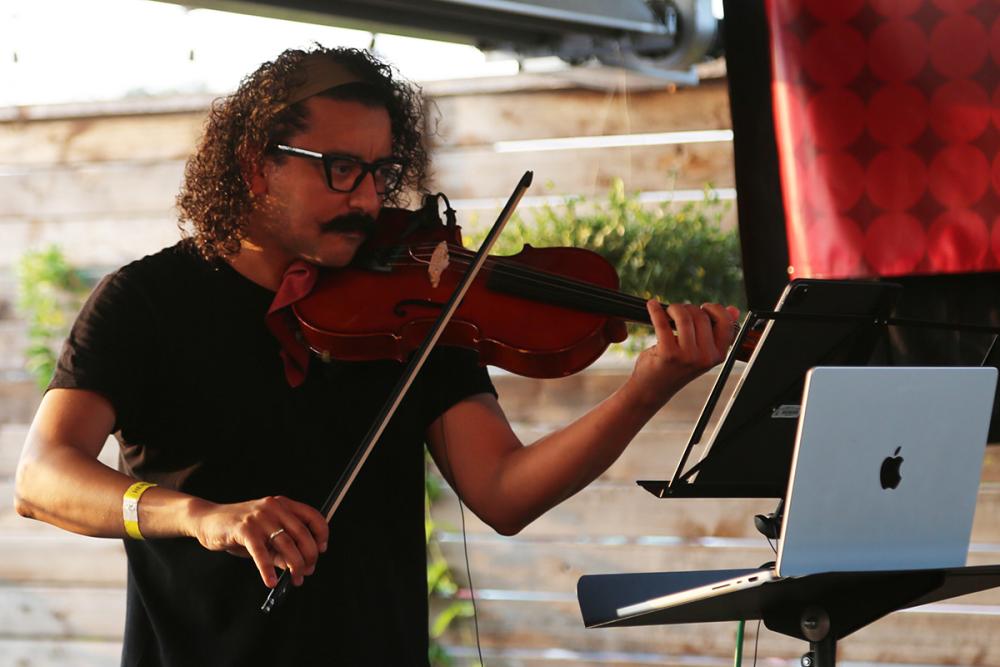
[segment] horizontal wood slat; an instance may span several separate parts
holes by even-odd
[[[564,648],[538,649],[521,649],[514,647],[486,647],[481,651],[487,667],[565,667],[569,665],[576,667],[606,667],[610,665],[617,667],[648,667],[652,665],[659,667],[731,667],[733,662],[732,656],[723,657],[680,655],[666,655],[643,653],[628,653],[619,651],[587,652]],[[478,658],[479,650],[475,647],[446,645],[446,649],[452,661],[451,667],[477,667],[481,664]],[[881,667],[876,664],[865,667]]]
[[[0,664],[15,667],[116,667],[120,666],[121,640],[53,639],[14,639],[0,636]]]
[[[516,647],[522,649],[560,648],[586,652],[609,651],[663,655],[687,655],[711,657],[727,655],[731,658],[735,640],[736,623],[717,623],[665,626],[654,628],[626,628],[586,629],[583,624],[576,602],[519,602],[479,600],[477,605],[481,642],[484,648]],[[768,634],[768,644],[761,656],[794,655],[802,643],[779,635],[772,636],[762,625],[761,634]],[[449,644],[470,645],[475,641],[457,629],[447,633],[443,639]],[[756,623],[747,623],[747,639],[752,642],[755,635]]]
[[[732,162],[732,146],[728,143],[692,143],[679,145],[588,149],[584,150],[501,153],[478,149],[443,151],[435,155],[432,167],[432,188],[445,190],[449,198],[471,198],[509,194],[527,169],[534,172],[534,181],[527,194],[533,196],[567,193],[590,195],[606,195],[616,178],[621,178],[627,191],[644,190],[659,191],[681,189],[700,189],[710,184],[714,187],[732,187],[734,180]]]
[[[28,432],[28,425],[17,423],[0,423],[0,484],[13,476]]]
[[[106,117],[94,117],[22,122],[0,122],[0,145],[5,149],[0,155],[0,167],[11,165],[47,165],[126,160],[184,160],[192,150],[200,134],[208,109],[204,112],[171,113]]]
[[[658,499],[638,486],[608,483],[592,485],[554,508],[524,529],[521,534],[534,537],[545,535],[562,538],[584,534],[594,536],[674,536],[692,538],[708,536],[725,537],[757,537],[753,522],[753,514],[773,512],[775,501],[766,499],[688,499],[680,498]],[[983,486],[980,493],[973,528],[973,543],[1000,544],[1000,494],[995,485]],[[435,519],[450,530],[460,525],[457,500],[451,492],[444,492],[433,508]],[[470,533],[492,534],[492,530],[466,510],[466,526]]]
[[[0,245],[0,266],[12,271],[26,251],[47,248],[52,245],[57,245],[74,267],[96,269],[101,273],[115,269],[138,258],[174,244],[181,238],[177,223],[178,219],[171,202],[154,211],[117,213],[106,215],[98,211],[87,214],[50,215],[42,219],[28,217],[0,218],[0,233],[11,243]]]
[[[512,422],[525,425],[541,424],[548,428],[575,419],[609,396],[628,379],[636,359],[611,352],[585,371],[565,378],[542,380],[521,377],[501,371],[492,373],[491,377],[506,415]],[[700,413],[707,397],[717,377],[718,369],[713,369],[690,383],[681,390],[654,416],[648,425],[656,427],[669,423],[671,429],[678,425],[688,429]]]
[[[774,559],[774,555],[761,538],[730,541],[705,540],[615,541],[608,542],[496,537],[485,541],[475,534],[469,534],[467,546],[459,533],[439,535],[439,547],[452,565],[456,579],[467,586],[464,555],[467,548],[475,588],[571,595],[579,577],[587,574],[680,571],[756,567]],[[79,536],[36,523],[34,529],[0,535],[0,548],[5,556],[0,561],[0,580],[41,585],[76,585],[96,587],[123,587],[125,579],[125,555],[120,541]],[[1000,590],[988,590],[952,600],[958,604],[1000,605]],[[971,552],[968,565],[985,565],[1000,562],[1000,550],[994,547],[989,550]]]
[[[628,94],[581,90],[522,92],[491,95],[469,95],[434,98],[436,111],[432,111],[431,125],[438,130],[431,137],[435,151],[456,146],[488,145],[498,141],[578,136],[621,135],[653,132],[731,128],[731,122],[726,84],[718,81],[691,88],[636,92]]]
[[[38,219],[50,216],[76,216],[113,212],[117,215],[154,213],[169,215],[173,209],[175,198],[182,181],[183,160],[153,160],[97,163],[23,171],[19,170],[0,172],[0,198],[4,203],[0,223],[19,217]]]
[[[0,319],[0,372],[11,372],[26,371],[26,352],[28,345],[28,324],[22,320],[10,318],[12,319]],[[0,249],[0,254],[4,253]]]
[[[0,628],[4,628],[6,634],[24,638],[31,637],[41,639],[64,638],[68,639],[85,637],[91,639],[110,641],[121,640],[125,615],[125,592],[119,588],[47,587],[26,585],[0,587]]]
[[[457,209],[456,221],[466,235],[486,229],[496,220],[506,199],[499,199],[494,203],[481,206],[463,206]],[[734,202],[724,210],[720,209],[721,217],[719,221],[719,228],[723,230],[734,230],[737,226],[737,210]],[[536,207],[523,203],[517,209],[518,215],[529,223],[535,219],[536,211],[540,206]],[[660,205],[666,208],[671,205],[664,202]],[[673,204],[675,210],[684,204]],[[553,204],[553,209],[558,211],[560,207]],[[606,191],[597,194],[604,195]],[[583,209],[579,209],[582,215]]]
[[[11,535],[0,535],[0,547],[4,556],[0,559],[0,581],[16,582],[49,585],[123,588],[126,580],[126,557],[121,540],[80,536],[47,526],[61,534],[52,534],[38,529],[42,524],[35,522],[36,526],[29,530]]]
[[[728,542],[707,540],[679,541],[659,544],[637,543],[603,544],[567,541],[535,541],[525,538],[499,538],[485,543],[470,535],[467,546],[463,546],[461,534],[448,534],[440,546],[453,567],[454,577],[464,585],[468,584],[464,552],[468,550],[473,584],[477,590],[500,590],[529,595],[574,596],[579,578],[584,575],[647,572],[666,572],[746,568],[754,568],[775,560],[775,556],[762,538]],[[1000,589],[992,589],[948,600],[952,604],[991,607],[1000,615]],[[975,566],[1000,563],[1000,548],[987,552],[974,552],[969,555],[968,565]]]
[[[774,559],[774,555],[761,539],[759,546],[738,546],[731,548],[718,548],[690,543],[656,546],[590,544],[569,542],[534,542],[529,539],[508,538],[486,543],[476,541],[473,535],[467,546],[473,583],[476,589],[496,589],[532,593],[551,593],[574,597],[578,580],[582,575],[633,572],[659,572],[722,569],[755,567]],[[448,541],[441,544],[442,551],[453,566],[454,577],[464,585],[468,585],[461,535],[449,534]]]
[[[702,657],[732,657],[736,623],[681,624],[655,627],[585,629],[576,602],[532,602],[480,600],[478,604],[480,636],[484,647],[559,648],[590,652],[609,651],[663,655],[688,655]],[[919,612],[894,613],[838,642],[838,661],[857,661],[916,665],[955,664],[983,666],[1000,664],[1000,643],[992,640],[1000,630],[1000,616]],[[806,643],[771,631],[761,624],[758,664],[769,664],[771,659],[797,660],[808,648]],[[757,623],[748,621],[744,660],[749,664]],[[472,643],[457,630],[446,637],[450,644]]]
[[[617,651],[671,655],[726,656],[732,653],[736,623],[665,626],[656,628],[584,629],[575,602],[521,602],[478,600],[481,640],[485,647],[564,648],[580,651]],[[840,641],[838,659],[851,661],[859,660],[913,664],[994,665],[1000,657],[1000,646],[990,640],[1000,629],[1000,616],[923,612],[895,613]],[[4,588],[0,595],[0,627],[13,628],[24,638],[52,639],[63,637],[86,636],[109,643],[120,639],[124,608],[124,595],[115,589],[72,589],[25,586]],[[804,652],[804,643],[761,628],[760,656],[792,658]],[[748,623],[748,642],[753,639],[757,623]],[[457,632],[445,638],[457,644]]]
[[[609,650],[665,654],[724,655],[731,653],[735,623],[666,626],[658,628],[584,629],[575,601],[515,601],[480,599],[477,604],[483,646],[562,647],[588,651]],[[893,614],[841,641],[839,655],[842,660],[870,660],[905,663],[987,665],[997,664],[1000,650],[989,638],[1000,630],[1000,616],[993,614],[947,613],[948,608],[931,606],[917,611]],[[14,628],[20,637],[52,638],[82,636],[108,641],[120,638],[125,596],[117,589],[19,586],[3,588],[0,594],[0,627]],[[802,642],[762,630],[762,655],[795,656],[803,651]],[[750,624],[750,639],[756,624]]]
[[[0,381],[0,424],[28,424],[33,417],[41,397],[39,389],[33,380],[26,378],[16,380]]]
[[[523,530],[521,534],[532,538],[544,536],[564,538],[582,535],[605,537],[673,536],[687,538],[708,536],[727,537],[756,537],[752,521],[753,514],[773,511],[775,502],[767,499],[742,500],[738,499],[707,500],[699,499],[658,499],[636,485],[595,484],[585,489],[539,518]],[[461,525],[457,500],[453,493],[447,492],[434,504],[433,515],[438,523],[450,531]],[[494,531],[466,509],[465,520],[468,533],[491,535]]]
[[[653,90],[623,94],[579,89],[507,93],[488,95],[462,95],[431,98],[432,107],[429,116],[429,137],[433,151],[459,146],[487,146],[499,141],[581,136],[623,135],[653,132],[728,129],[731,125],[726,84],[720,80],[694,88]],[[132,159],[185,159],[200,136],[208,109],[194,111],[0,122],[0,145],[5,146],[0,165],[40,165]]]

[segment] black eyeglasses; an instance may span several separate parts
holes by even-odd
[[[346,193],[353,192],[361,183],[367,174],[371,173],[377,194],[384,195],[397,191],[402,185],[404,166],[402,162],[394,158],[388,158],[369,163],[358,159],[352,156],[333,153],[322,153],[284,145],[273,145],[274,151],[294,156],[320,160],[323,164],[328,186],[333,191]]]

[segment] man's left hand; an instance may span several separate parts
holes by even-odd
[[[693,305],[689,304],[672,304],[665,309],[654,299],[646,303],[656,334],[656,344],[642,352],[638,359],[630,382],[637,392],[637,400],[650,407],[658,409],[686,384],[722,361],[735,336],[739,311],[736,307],[716,304]]]

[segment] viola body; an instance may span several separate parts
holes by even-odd
[[[590,307],[595,293],[617,292],[618,278],[613,266],[597,254],[581,248],[525,248],[513,257],[491,257],[475,280],[439,340],[439,344],[476,350],[482,364],[490,364],[522,376],[541,378],[563,377],[581,370],[597,360],[610,343],[624,340],[628,334],[623,320]],[[459,227],[439,225],[408,236],[405,243],[392,246],[391,259],[380,269],[349,267],[322,271],[311,294],[293,307],[306,343],[321,356],[344,360],[405,359],[421,344],[465,272],[471,253],[462,247]],[[379,228],[380,234],[392,236],[394,222]],[[440,260],[446,254],[447,267]]]

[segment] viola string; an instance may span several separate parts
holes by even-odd
[[[534,282],[532,284],[554,287],[560,286],[571,292],[575,290],[576,294],[605,300],[620,305],[635,307],[644,311],[646,301],[641,298],[625,294],[619,291],[570,278],[524,265],[512,260],[506,260],[502,258],[496,258],[487,262],[496,274],[507,276],[524,276],[525,280]],[[464,258],[472,254],[463,249],[449,256],[458,258],[457,265],[467,264],[468,260]],[[405,261],[397,265],[409,265]]]
[[[587,296],[594,304],[607,307],[618,306],[632,312],[626,317],[649,324],[648,314],[645,309],[645,300],[610,289],[532,268],[515,262],[498,259],[492,261],[488,260],[494,274],[502,277],[517,278],[519,286],[546,287],[568,298],[582,299]],[[460,254],[456,254],[456,265],[467,263]]]
[[[549,274],[526,267],[516,265],[516,263],[496,263],[492,268],[494,275],[507,278],[517,278],[517,285],[524,287],[546,287],[555,294],[563,296],[569,300],[574,298],[579,299],[586,297],[592,301],[589,305],[615,306],[632,312],[628,317],[648,323],[648,316],[645,309],[645,301],[636,297],[631,297],[618,292],[587,283]]]
[[[645,309],[645,300],[622,292],[588,283],[520,264],[515,261],[497,258],[486,261],[495,274],[505,277],[516,278],[521,284],[558,290],[567,295],[580,298],[587,297],[598,303],[609,306],[619,306],[633,311],[632,317],[638,321],[649,323],[649,319]],[[413,246],[410,251],[414,253],[413,262],[404,257],[396,260],[392,265],[405,266],[415,263],[421,264],[429,259],[429,254],[425,257],[421,256],[421,251],[434,249],[435,244]],[[454,257],[456,266],[467,264],[472,253],[464,249],[451,248],[450,259]]]

